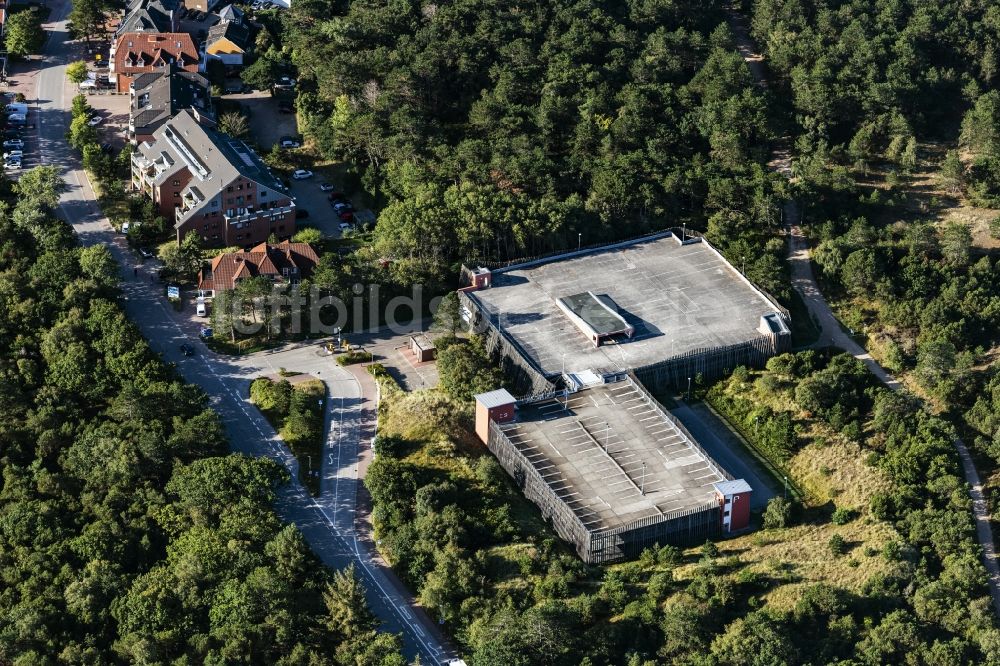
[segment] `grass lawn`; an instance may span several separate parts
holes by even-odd
[[[267,378],[259,378],[251,385],[251,398],[282,438],[299,462],[299,477],[305,487],[315,496],[319,494],[323,447],[325,435],[324,408],[326,397],[326,386],[320,379],[311,379],[291,384],[285,380],[277,383]],[[316,474],[310,474],[310,467]]]

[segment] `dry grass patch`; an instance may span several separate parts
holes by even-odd
[[[771,588],[762,596],[767,604],[778,610],[787,610],[793,607],[805,587],[822,582],[859,593],[865,582],[875,574],[888,572],[896,566],[880,554],[885,544],[899,538],[892,526],[882,522],[860,519],[843,526],[828,524],[810,524],[783,529],[758,532],[718,542],[719,561],[732,557],[740,562],[743,570],[756,573],[771,583]],[[701,548],[692,548],[685,553],[692,562],[675,569],[675,577],[679,580],[689,580],[695,575]],[[843,536],[850,550],[842,556],[833,556],[828,542],[835,533]]]
[[[821,505],[832,501],[838,506],[864,511],[873,493],[888,491],[892,484],[881,471],[866,464],[867,453],[857,443],[844,441],[838,436],[824,432],[814,423],[807,436],[812,440],[789,460],[789,469],[795,482],[804,490],[811,500]]]

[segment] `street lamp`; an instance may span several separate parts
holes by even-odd
[[[581,249],[582,245],[582,232],[578,232],[578,251]]]
[[[641,490],[641,494],[644,495],[645,493],[644,489],[644,485],[646,469],[646,464],[643,460],[642,465],[642,471]]]
[[[783,494],[783,498],[787,499],[788,484],[787,480],[787,476],[783,476],[784,485]]]
[[[608,421],[604,424],[606,425],[605,445],[605,449],[606,453],[608,451],[608,447],[610,431],[610,425]]]
[[[691,398],[691,378],[690,376],[686,379],[688,380],[687,399],[690,400]]]

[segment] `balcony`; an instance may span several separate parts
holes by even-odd
[[[294,210],[294,203],[287,206],[270,209],[256,209],[252,210],[242,209],[237,209],[237,213],[233,215],[224,214],[223,217],[227,225],[234,225],[239,228],[257,220],[263,218],[269,218],[273,216],[282,216],[286,215]]]

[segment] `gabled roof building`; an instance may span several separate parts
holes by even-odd
[[[198,121],[197,110],[182,110],[153,133],[152,140],[139,144],[132,156],[132,187],[149,195],[163,215],[173,221],[178,242],[189,233],[199,233],[205,247],[252,246],[264,242],[272,235],[285,239],[295,233],[295,203],[283,184],[276,178],[253,150],[242,141],[223,134]]]
[[[257,277],[266,277],[275,282],[297,283],[302,279],[310,276],[319,260],[313,248],[308,243],[293,243],[286,240],[277,244],[260,243],[246,251],[226,253],[213,258],[209,267],[204,268],[199,274],[198,289],[207,295],[213,295],[218,292],[234,289],[241,280]]]
[[[133,144],[151,140],[155,130],[183,109],[194,109],[202,123],[215,123],[215,116],[209,81],[200,74],[178,70],[175,65],[166,65],[153,72],[143,73],[133,79],[130,90],[131,96],[129,126],[129,138]]]
[[[110,55],[109,81],[116,84],[119,93],[128,92],[134,79],[140,74],[153,72],[167,65],[174,65],[178,70],[196,73],[199,68],[199,53],[190,34],[169,32],[122,32],[117,35],[113,43]]]

